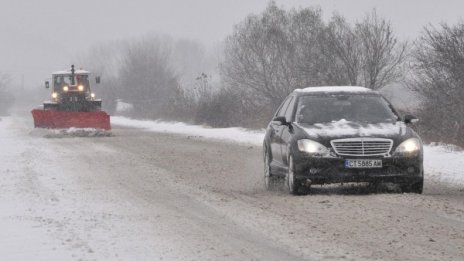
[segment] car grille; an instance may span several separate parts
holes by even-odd
[[[393,142],[391,139],[373,138],[350,138],[348,139],[342,139],[332,140],[331,143],[333,149],[338,155],[347,156],[378,156],[380,155],[385,156],[389,155],[392,148]]]

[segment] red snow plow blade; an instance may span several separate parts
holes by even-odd
[[[111,129],[110,122],[110,117],[107,113],[102,111],[88,112],[77,112],[57,111],[49,110],[33,109],[32,113],[34,120],[34,126],[37,128],[49,128],[53,129],[76,128],[89,128],[109,130]]]

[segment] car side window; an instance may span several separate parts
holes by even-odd
[[[286,110],[288,106],[288,105],[293,97],[288,97],[283,103],[281,107],[279,109],[276,114],[276,117],[285,116]]]
[[[287,108],[285,113],[285,117],[287,122],[292,122],[293,120],[292,118],[294,110],[295,100],[297,100],[293,97],[292,96],[289,104]]]

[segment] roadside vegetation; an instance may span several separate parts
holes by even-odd
[[[419,113],[422,119],[421,123],[418,127],[421,134],[426,140],[439,141],[447,143],[452,143],[464,147],[464,22],[453,25],[442,24],[440,27],[426,27],[423,32],[421,37],[417,40],[411,61],[412,76],[409,85],[418,95],[421,103],[419,107]]]
[[[322,17],[322,10],[315,8],[305,8],[286,10],[271,2],[261,14],[251,14],[235,26],[232,33],[219,45],[206,47],[199,43],[184,39],[177,39],[164,35],[153,35],[134,40],[117,42],[94,48],[81,57],[81,64],[91,65],[90,69],[102,75],[103,84],[96,89],[98,93],[105,100],[107,112],[116,113],[118,100],[133,104],[132,110],[122,113],[135,118],[174,120],[219,127],[239,126],[262,129],[284,97],[294,89],[312,86],[339,85],[358,85],[381,91],[387,88],[398,88],[412,90],[419,106],[404,108],[418,115],[422,120],[417,129],[427,141],[445,142],[464,146],[464,48],[464,24],[425,27],[419,38],[411,42],[400,40],[387,19],[378,15],[374,9],[357,22],[348,22],[341,14],[335,14],[326,22]]]
[[[14,97],[10,89],[9,88],[10,80],[10,76],[7,74],[0,73],[0,116],[3,116],[8,115],[8,109],[12,106],[14,101]]]

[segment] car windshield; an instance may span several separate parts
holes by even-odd
[[[54,85],[56,88],[60,88],[64,86],[70,86],[71,84],[71,77],[67,75],[58,75],[54,77]]]
[[[346,95],[335,95],[326,97],[316,96],[303,96],[299,98],[296,116],[296,121],[299,123],[311,124],[332,122],[342,120],[357,122],[366,122],[370,123],[387,122],[392,122],[398,120],[398,118],[392,110],[387,102],[380,96]]]

